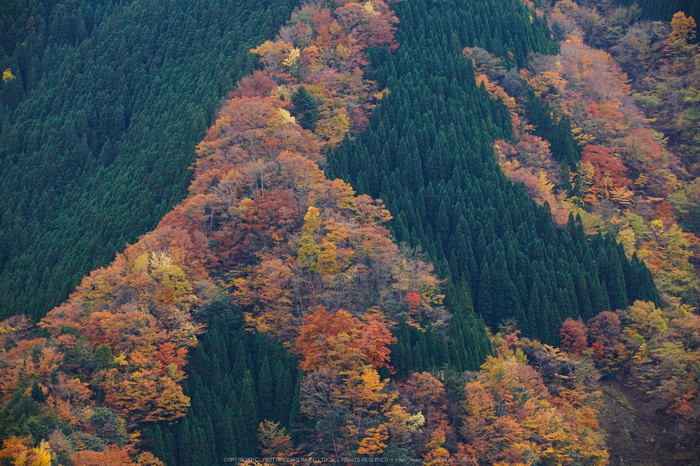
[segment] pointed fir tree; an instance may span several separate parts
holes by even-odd
[[[166,449],[162,433],[161,427],[157,424],[150,429],[150,436],[152,443],[151,450],[154,456],[155,456],[162,461],[169,466],[172,464],[166,462]]]
[[[292,402],[294,395],[294,388],[289,368],[283,367],[281,371],[278,374],[278,381],[276,386],[275,395],[274,413],[273,417],[275,420],[280,422],[281,426],[285,427],[289,426],[289,419],[292,408]]]
[[[236,436],[236,445],[239,455],[246,457],[255,456],[255,438],[250,436],[249,430],[246,424],[246,420],[244,416],[243,412],[240,408],[233,419],[232,427]]]
[[[617,250],[613,249],[609,255],[608,276],[606,282],[606,286],[611,309],[613,310],[626,309],[628,304],[625,282],[619,255]]]
[[[302,84],[291,97],[291,101],[294,106],[294,114],[298,121],[298,122],[303,128],[311,131],[315,131],[318,122],[320,118],[319,105],[315,98],[309,94],[306,88]]]
[[[42,389],[39,385],[37,380],[34,378],[31,388],[31,398],[35,401],[40,404],[44,404],[46,401],[46,397]]]
[[[180,425],[180,429],[178,437],[178,456],[179,464],[184,465],[194,465],[199,461],[198,448],[195,437],[194,439],[190,425],[189,416],[186,416]]]
[[[260,420],[273,420],[274,400],[274,395],[273,388],[274,384],[271,372],[268,358],[265,356],[261,365],[258,380],[258,386],[257,395],[259,402],[259,412]]]
[[[201,435],[202,437],[200,445],[199,443],[200,451],[200,462],[204,465],[217,464],[222,460],[217,457],[217,452],[216,437],[211,417],[207,415],[200,424]]]
[[[215,433],[216,439],[216,452],[219,462],[224,458],[237,457],[236,436],[234,429],[234,417],[233,412],[230,408],[226,408],[222,414],[220,423],[216,427]]]
[[[259,421],[258,410],[258,404],[253,379],[250,371],[246,370],[241,385],[241,392],[239,405],[245,421],[245,428],[248,434],[248,440],[256,439]]]
[[[165,455],[162,459],[167,466],[176,466],[178,463],[178,449],[173,432],[169,429],[165,428],[167,429],[163,429],[163,438],[165,446]]]
[[[478,294],[478,298],[477,302],[479,314],[483,317],[487,326],[493,326],[495,322],[494,310],[492,306],[493,302],[492,295],[492,288],[494,283],[487,260],[484,260],[482,270],[479,281]]]

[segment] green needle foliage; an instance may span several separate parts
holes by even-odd
[[[496,138],[512,138],[509,116],[505,106],[492,100],[484,89],[476,87],[473,65],[462,57],[462,47],[478,45],[501,55],[510,65],[520,64],[529,50],[548,53],[555,50],[544,22],[534,17],[531,26],[529,12],[518,1],[433,3],[420,0],[396,5],[400,26],[396,36],[402,47],[393,55],[382,49],[372,54],[380,87],[390,91],[375,110],[365,133],[353,143],[347,140],[329,156],[331,176],[350,181],[356,190],[384,200],[393,216],[391,227],[397,241],[421,248],[437,266],[437,271],[470,298],[459,301],[476,312],[493,331],[505,320],[515,319],[524,335],[557,345],[559,329],[566,317],[588,319],[604,311],[623,308],[637,299],[659,301],[650,273],[639,260],[628,261],[621,246],[611,239],[600,237],[588,244],[579,221],[571,217],[568,229],[555,227],[547,206],[541,207],[530,200],[522,187],[507,180],[494,160],[492,145]],[[435,357],[441,353],[416,351],[417,337],[406,337],[396,346],[403,364],[425,366],[427,353]],[[574,164],[579,155],[560,133],[568,127],[568,120],[550,122],[549,135],[564,147],[559,154],[564,163]],[[464,338],[464,350],[480,361],[479,339]],[[453,336],[465,336],[453,326]]]
[[[259,456],[258,430],[260,421],[267,420],[278,422],[281,428],[290,428],[290,416],[298,407],[299,400],[293,396],[299,375],[296,357],[288,353],[283,344],[270,341],[263,333],[252,335],[242,326],[243,317],[240,311],[220,301],[208,311],[212,317],[209,329],[188,361],[188,378],[183,386],[191,400],[191,407],[184,419],[173,425],[163,423],[150,426],[144,437],[152,452],[169,466],[220,464],[223,458]]]
[[[85,274],[108,263],[117,252],[149,230],[188,192],[195,145],[201,140],[221,100],[241,77],[251,72],[256,62],[248,50],[274,35],[298,3],[294,0],[208,0],[185,2],[153,0],[108,2],[100,1],[10,0],[0,2],[0,71],[10,70],[12,77],[0,83],[0,319],[23,312],[36,319],[64,301]]]
[[[295,116],[298,120],[299,124],[304,128],[313,131],[316,129],[317,123],[320,118],[320,114],[318,108],[318,104],[312,95],[311,96],[303,85],[291,96],[291,101],[295,108]]]
[[[675,13],[682,11],[688,16],[692,16],[697,21],[700,17],[700,2],[695,0],[622,0],[619,2],[623,5],[630,6],[636,3],[642,10],[642,16],[647,19],[652,20],[670,21]]]

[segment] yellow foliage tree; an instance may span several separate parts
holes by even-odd
[[[52,461],[51,447],[47,441],[42,440],[38,447],[30,448],[31,437],[18,438],[13,436],[3,442],[3,448],[0,452],[0,459],[5,458],[13,461],[14,466],[50,466]]]
[[[646,339],[656,338],[666,330],[668,319],[663,317],[662,310],[658,308],[651,302],[635,301],[633,305],[627,310],[626,316],[629,321],[629,328],[633,329],[640,335]]]
[[[673,17],[671,23],[672,31],[667,41],[672,44],[679,41],[686,43],[695,38],[695,33],[696,21],[691,17],[687,17],[684,12],[678,11]]]
[[[384,424],[380,424],[377,428],[370,428],[365,431],[365,437],[360,442],[358,450],[357,449],[358,454],[373,456],[376,454],[382,454],[387,446],[385,442],[389,437],[388,430]]]
[[[11,69],[10,68],[6,68],[8,69],[4,70],[2,78],[5,83],[11,80],[15,79],[15,77],[13,74]]]

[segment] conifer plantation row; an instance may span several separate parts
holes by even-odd
[[[283,1],[208,0],[192,2],[150,0],[135,2],[28,0],[10,0],[0,3],[0,71],[8,69],[0,86],[0,211],[0,319],[23,313],[37,320],[65,300],[83,276],[113,259],[115,253],[148,231],[186,194],[190,180],[195,144],[200,141],[224,95],[256,64],[248,50],[276,32],[298,3]]]
[[[510,118],[505,106],[492,100],[484,89],[476,87],[472,64],[462,56],[462,48],[475,43],[488,46],[480,38],[489,37],[507,45],[505,53],[515,50],[512,65],[524,60],[524,50],[555,51],[554,44],[546,39],[547,26],[538,19],[528,34],[507,35],[518,30],[514,27],[502,27],[507,18],[528,21],[529,11],[517,1],[508,5],[479,2],[484,11],[471,11],[476,5],[450,6],[416,0],[395,6],[401,25],[396,36],[402,46],[394,55],[385,50],[373,54],[379,86],[389,90],[374,112],[368,128],[355,144],[347,141],[329,156],[332,176],[349,180],[358,191],[384,200],[394,218],[391,225],[396,241],[421,247],[437,266],[440,274],[468,289],[476,311],[493,330],[506,319],[515,319],[525,335],[549,344],[557,344],[559,330],[566,317],[590,319],[601,312],[625,308],[637,299],[659,302],[650,272],[637,260],[629,261],[620,245],[610,238],[598,237],[589,245],[580,224],[571,217],[568,229],[556,228],[547,207],[540,207],[530,200],[522,187],[507,180],[494,160],[492,145],[495,138],[512,138]],[[573,155],[560,155],[560,160],[574,164]],[[489,25],[477,19],[489,17]],[[502,30],[502,36],[488,32]],[[545,136],[559,132],[545,130]]]
[[[193,402],[186,416],[177,425],[159,424],[151,426],[146,433],[154,454],[168,465],[201,465],[220,464],[222,458],[253,457],[259,454],[258,430],[260,422],[267,420],[279,423],[279,427],[287,429],[300,421],[298,390],[302,379],[298,374],[298,360],[280,344],[271,342],[263,332],[251,336],[242,324],[243,317],[239,309],[233,310],[228,304],[219,302],[209,311],[216,315],[202,341],[189,359],[188,379],[183,382],[183,390]]]

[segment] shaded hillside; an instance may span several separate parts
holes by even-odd
[[[630,6],[635,3],[640,6],[642,10],[644,18],[652,20],[670,21],[673,15],[679,11],[683,11],[688,15],[696,18],[700,18],[700,3],[694,0],[619,0],[622,5]]]
[[[549,12],[553,27],[567,33],[557,56],[532,55],[520,73],[506,72],[503,61],[475,47],[464,51],[477,65],[479,77],[493,97],[507,103],[520,136],[512,141],[498,141],[495,146],[499,164],[509,178],[525,184],[528,194],[541,203],[547,202],[558,224],[563,225],[570,214],[581,217],[584,233],[590,236],[602,233],[617,237],[631,263],[646,262],[665,304],[697,306],[700,293],[697,265],[700,241],[697,237],[696,213],[700,206],[697,173],[697,106],[698,46],[688,42],[695,34],[695,21],[679,11],[670,24],[641,22],[626,25],[626,32],[608,52],[589,46],[591,32],[582,26],[591,10],[571,2],[561,1]],[[562,115],[559,125],[566,120],[566,135],[579,149],[575,159],[561,158],[561,145],[549,114]],[[602,27],[611,33],[617,10],[609,10]],[[651,295],[642,298],[661,303]]]
[[[681,12],[674,14],[672,23],[630,23],[610,53],[585,45],[591,38],[585,27],[588,3],[559,2],[549,15],[555,27],[568,33],[557,57],[532,56],[517,76],[508,76],[499,60],[482,50],[469,50],[482,80],[494,99],[503,99],[516,119],[522,122],[520,140],[496,142],[497,159],[509,178],[525,183],[528,193],[539,202],[549,202],[558,221],[563,224],[570,212],[581,216],[585,232],[592,236],[603,230],[615,235],[632,261],[645,260],[661,295],[656,305],[639,301],[613,313],[603,313],[585,323],[567,320],[561,330],[562,350],[591,359],[606,379],[601,421],[608,434],[609,451],[613,464],[696,464],[698,456],[698,392],[697,372],[698,350],[698,239],[695,235],[693,211],[697,209],[697,179],[694,174],[692,140],[698,128],[690,124],[696,112],[696,103],[697,46],[689,42],[695,34],[695,22]],[[533,93],[554,112],[569,117],[573,135],[582,147],[580,163],[564,169],[558,162],[554,144],[537,136],[540,123],[532,112]],[[619,11],[609,9],[603,23],[610,33]],[[530,89],[530,97],[518,92],[513,78],[522,78]],[[630,72],[631,82],[618,65]],[[548,181],[561,179],[558,185]]]

